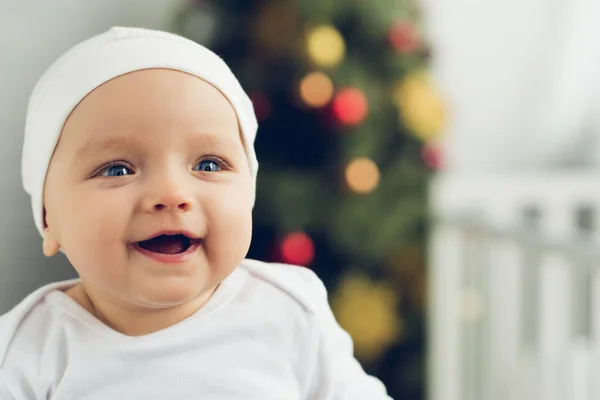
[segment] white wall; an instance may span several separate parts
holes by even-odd
[[[433,44],[436,76],[449,105],[450,120],[447,132],[447,158],[451,171],[513,171],[553,169],[572,164],[600,166],[600,40],[600,2],[592,0],[421,0],[425,13],[428,33]]]
[[[8,310],[32,290],[47,282],[74,277],[75,273],[62,255],[47,260],[41,253],[41,240],[33,223],[29,199],[22,188],[20,178],[20,159],[26,107],[29,95],[37,79],[51,62],[70,47],[80,41],[116,25],[126,26],[130,25],[169,30],[176,12],[183,0],[0,0],[0,238],[0,314]]]

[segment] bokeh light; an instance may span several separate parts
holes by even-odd
[[[357,125],[364,121],[368,114],[369,109],[366,97],[362,91],[356,88],[349,87],[341,90],[336,94],[333,103],[332,111],[335,118],[338,122],[344,125]]]
[[[330,102],[334,91],[334,86],[332,81],[324,72],[313,72],[308,74],[301,80],[299,89],[300,97],[305,104],[311,107],[318,108],[323,106]]]
[[[328,25],[322,25],[314,28],[308,32],[307,39],[307,49],[310,59],[317,65],[323,67],[336,67],[341,61],[345,54],[345,42],[339,31],[332,26]]]
[[[346,182],[349,188],[355,192],[363,194],[368,193],[375,189],[379,182],[380,174],[378,166],[371,160],[365,157],[360,157],[353,160],[347,165],[345,173]]]
[[[312,262],[315,252],[314,244],[310,236],[303,232],[294,232],[289,234],[282,240],[281,245],[280,252],[283,262],[296,265],[307,266]]]

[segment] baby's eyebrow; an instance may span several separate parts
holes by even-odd
[[[195,135],[191,135],[189,139],[189,144],[191,145],[198,144],[218,149],[222,148],[225,149],[229,147],[236,147],[238,146],[243,147],[240,139],[236,140],[226,135],[219,134],[205,133],[196,133]]]
[[[103,137],[102,139],[94,140],[88,142],[79,148],[76,154],[76,158],[86,158],[100,153],[104,151],[113,151],[121,148],[125,148],[130,147],[135,145],[135,141],[129,138],[120,136],[112,137]]]
[[[106,152],[112,152],[121,149],[130,149],[140,145],[138,141],[134,138],[126,136],[105,136],[89,141],[80,147],[75,154],[76,159],[83,159]],[[220,134],[202,133],[197,133],[189,136],[188,145],[192,147],[199,145],[215,150],[225,150],[233,148],[238,148],[243,151],[243,145],[240,138],[236,140],[228,136]]]

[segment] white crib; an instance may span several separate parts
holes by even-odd
[[[429,400],[600,400],[600,249],[596,244],[600,236],[600,226],[596,222],[596,214],[600,214],[600,172],[559,172],[553,173],[513,175],[440,175],[433,184],[431,192],[432,234],[430,239],[429,282]]]

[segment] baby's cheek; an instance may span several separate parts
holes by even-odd
[[[212,202],[207,212],[208,227],[209,237],[207,237],[207,250],[210,252],[224,264],[234,264],[235,267],[244,258],[250,245],[252,229],[252,205],[251,198],[244,192],[237,190],[229,193],[221,198],[221,200]]]
[[[90,253],[100,253],[108,250],[111,243],[123,237],[123,226],[126,221],[124,213],[124,208],[115,203],[115,199],[103,198],[106,196],[96,196],[93,198],[90,197],[73,202],[70,206],[70,210],[67,211],[70,215],[69,233],[72,241],[76,243],[78,248],[83,249]]]
[[[122,235],[115,228],[110,214],[106,215],[99,210],[94,210],[83,213],[80,220],[76,221],[69,234],[69,239],[65,251],[69,260],[81,277],[100,286],[115,285],[122,281],[128,256],[124,244],[120,239]]]

